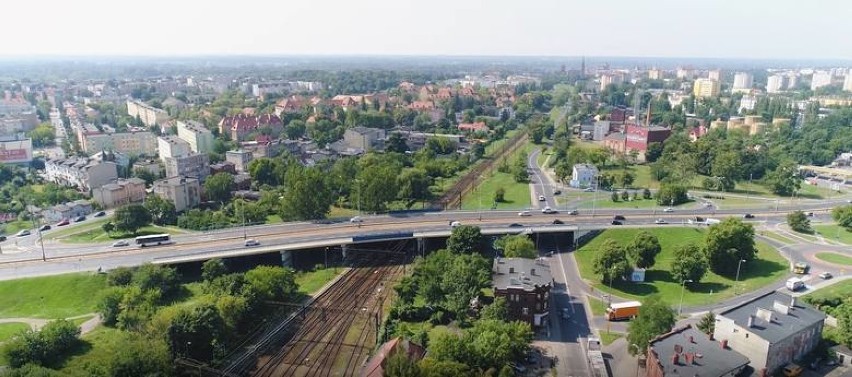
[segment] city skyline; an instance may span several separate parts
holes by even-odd
[[[5,23],[6,29],[22,31],[14,38],[8,38],[0,55],[5,57],[58,56],[147,56],[256,55],[525,56],[597,56],[731,58],[762,59],[852,59],[852,52],[843,36],[852,34],[852,26],[843,19],[852,11],[852,4],[834,0],[822,2],[820,7],[802,7],[792,0],[743,2],[702,0],[693,2],[655,0],[639,4],[631,1],[583,2],[538,1],[521,3],[506,0],[458,2],[441,0],[425,3],[406,1],[376,0],[364,4],[330,0],[265,4],[262,0],[245,0],[236,7],[207,7],[201,1],[171,2],[160,0],[147,1],[144,7],[115,7],[114,3],[101,0],[86,0],[81,3],[55,3],[48,8],[32,3],[16,3],[9,5],[9,14],[32,15],[36,17],[11,17]]]

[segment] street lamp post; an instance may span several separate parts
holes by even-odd
[[[598,175],[594,178],[596,178],[596,184],[593,197],[593,202],[592,217],[595,217],[596,207],[597,193],[600,188],[600,175]]]
[[[735,293],[736,291],[736,285],[738,285],[738,281],[740,273],[741,264],[747,261],[743,259],[738,260],[738,264],[735,281]]]
[[[682,285],[680,301],[679,305],[678,314],[681,314],[682,312],[683,296],[684,298],[685,284],[687,283],[691,283],[694,281],[690,279],[689,279],[682,281],[681,287]]]
[[[361,182],[359,179],[355,179],[355,181],[358,186],[358,199],[357,197],[358,203],[358,215],[361,216]]]

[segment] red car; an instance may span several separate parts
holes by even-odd
[[[56,226],[62,226],[69,225],[70,221],[67,219],[63,219],[62,221],[56,224]]]

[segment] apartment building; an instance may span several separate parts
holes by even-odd
[[[105,150],[109,150],[128,155],[146,155],[151,156],[155,155],[158,151],[157,137],[152,133],[147,131],[140,131],[136,132],[114,133],[96,133],[98,134],[86,133],[81,135],[81,146],[84,151],[89,154],[93,154]]]
[[[344,132],[343,140],[347,147],[359,149],[365,151],[369,151],[383,148],[383,142],[386,137],[386,130],[376,128],[360,127],[361,126],[348,129]]]
[[[687,325],[657,337],[650,342],[647,351],[646,373],[648,377],[685,376],[720,377],[738,376],[745,370],[749,363],[748,358],[729,348],[720,346],[713,338],[691,326]]]
[[[85,192],[89,192],[93,189],[117,180],[117,165],[112,162],[101,162],[88,158],[72,157],[65,159],[50,159],[45,162],[45,173],[44,178],[48,181],[64,186],[75,187],[81,191]]]
[[[177,136],[188,143],[192,152],[201,153],[209,153],[213,151],[214,138],[212,132],[199,122],[195,121],[177,121]]]
[[[161,160],[164,161],[168,158],[173,158],[182,157],[188,155],[192,152],[190,144],[178,137],[173,135],[161,136],[157,138],[158,142],[158,153]]]
[[[833,77],[832,72],[822,71],[818,71],[813,73],[811,84],[811,90],[815,90],[822,87],[828,86],[832,84]]]
[[[734,81],[732,91],[735,92],[746,92],[750,91],[753,85],[753,75],[749,73],[743,72],[737,72],[734,77]]]
[[[207,154],[199,153],[191,153],[184,156],[164,158],[166,177],[191,177],[203,182],[210,173],[209,158]]]
[[[176,211],[181,212],[195,207],[199,205],[201,201],[201,187],[198,179],[183,177],[173,177],[155,181],[153,187],[153,193],[161,197],[174,203]]]
[[[693,94],[697,97],[713,97],[718,96],[721,88],[720,82],[718,80],[706,79],[696,79],[694,83],[693,90]]]
[[[234,164],[236,172],[244,172],[248,170],[248,166],[249,162],[253,159],[253,153],[249,151],[243,150],[236,150],[232,151],[226,151],[225,161]]]
[[[545,261],[522,258],[498,258],[494,260],[492,268],[492,285],[495,297],[505,297],[510,320],[517,320],[526,322],[533,326],[542,326],[546,325],[549,311],[550,293],[553,283],[553,279],[551,275],[549,266]]]
[[[143,201],[146,196],[145,185],[145,181],[138,178],[130,178],[128,179],[120,179],[113,183],[109,183],[92,190],[92,199],[104,208],[112,208]]]
[[[169,119],[168,115],[166,111],[149,105],[141,101],[131,100],[126,101],[128,113],[131,117],[139,117],[144,124],[149,127],[161,124]]]
[[[272,135],[279,135],[283,130],[283,124],[280,118],[273,114],[265,114],[257,116],[242,114],[226,117],[221,120],[219,124],[220,133],[226,134],[230,135],[231,139],[237,141],[241,141],[246,140],[249,135],[260,133],[263,129],[268,128]]]
[[[786,86],[787,77],[783,75],[778,74],[774,75],[768,76],[766,89],[767,93],[778,93],[784,90]]]

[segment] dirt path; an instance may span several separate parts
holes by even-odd
[[[100,314],[96,313],[89,313],[81,315],[67,318],[65,320],[72,320],[89,317],[93,317],[80,325],[81,334],[85,334],[95,329],[101,322]],[[45,325],[52,320],[40,318],[0,318],[0,323],[24,323],[30,326],[34,330],[40,329]]]

